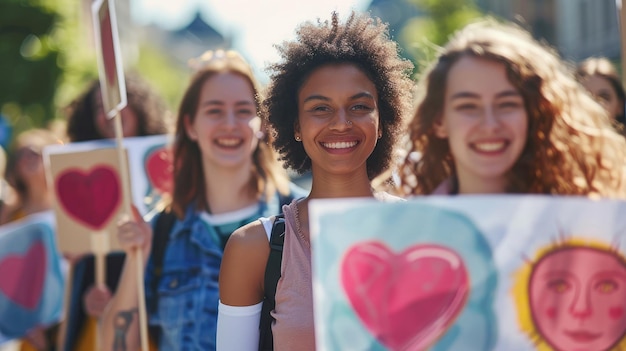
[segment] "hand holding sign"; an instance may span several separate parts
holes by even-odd
[[[114,2],[107,0],[96,0],[92,6],[92,13],[94,20],[97,46],[99,50],[99,72],[105,110],[110,118],[115,118],[114,123],[119,159],[122,160],[123,147],[122,143],[123,133],[120,111],[126,104],[126,98],[125,83],[122,69],[116,18],[114,8]],[[143,252],[137,249],[136,253],[138,257],[136,269],[139,306],[139,326],[142,350],[148,351],[147,317],[145,309],[143,259]],[[124,202],[124,211],[127,215],[131,215],[130,200],[130,189],[123,184],[128,184],[127,178],[122,181],[123,185],[123,198],[129,200]],[[121,162],[122,176],[128,178],[126,164]]]

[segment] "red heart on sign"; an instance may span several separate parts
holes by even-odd
[[[24,255],[10,254],[4,257],[0,262],[0,291],[7,296],[9,300],[29,310],[34,310],[38,305],[42,295],[45,278],[47,256],[44,245],[41,241],[36,241],[28,250]]]
[[[469,292],[469,279],[464,262],[455,252],[446,247],[430,244],[416,245],[408,248],[399,254],[394,254],[381,242],[367,242],[355,245],[346,252],[341,265],[341,283],[356,313],[366,327],[380,342],[391,350],[424,350],[431,346],[452,324],[465,305]]]
[[[158,190],[162,194],[171,194],[173,187],[173,167],[171,151],[165,147],[161,147],[151,152],[148,156],[145,163],[146,172],[149,180],[153,187]]]
[[[59,176],[56,181],[56,194],[66,212],[73,218],[88,227],[94,230],[101,230],[109,221],[121,204],[120,183],[117,173],[109,166],[97,166],[87,173],[77,169],[67,170]]]

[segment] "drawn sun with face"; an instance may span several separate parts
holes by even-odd
[[[529,338],[538,350],[583,351],[626,350],[626,258],[615,248],[605,243],[588,239],[568,238],[567,240],[552,244],[538,251],[534,258],[525,264],[515,275],[515,283],[512,291],[518,311],[518,320],[522,330]]]

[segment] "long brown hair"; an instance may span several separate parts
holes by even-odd
[[[626,140],[615,132],[607,115],[576,80],[572,69],[561,60],[553,49],[533,39],[528,32],[512,24],[504,24],[491,20],[484,20],[467,26],[455,34],[420,79],[416,112],[409,126],[410,140],[399,174],[402,191],[405,195],[430,194],[440,183],[449,178],[456,179],[454,163],[447,140],[438,138],[434,132],[433,126],[442,117],[448,72],[461,57],[473,57],[498,62],[505,66],[508,79],[523,96],[528,119],[528,134],[525,146],[521,155],[507,175],[509,179],[507,193],[534,193],[541,194],[625,196],[623,182],[626,157]]]
[[[195,118],[199,103],[199,97],[204,83],[213,76],[222,73],[230,73],[238,75],[246,79],[250,84],[255,95],[255,103],[258,112],[261,101],[260,87],[254,75],[251,67],[241,55],[234,51],[224,51],[220,50],[207,52],[199,58],[190,61],[190,66],[196,70],[187,89],[184,94],[178,112],[173,150],[174,154],[174,187],[171,207],[179,218],[183,218],[186,207],[194,201],[198,210],[210,210],[205,195],[204,173],[200,149],[196,143],[188,137],[185,127],[185,117],[192,123]],[[277,157],[269,146],[267,139],[262,139],[258,144],[252,155],[253,166],[249,186],[251,193],[259,197],[264,193],[269,200],[276,190],[285,195],[289,190],[288,179],[285,171],[277,161]]]

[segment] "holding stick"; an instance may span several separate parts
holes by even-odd
[[[136,250],[137,261],[136,270],[137,278],[138,304],[139,327],[142,350],[147,351],[148,346],[147,318],[144,288],[144,267],[142,263],[144,262],[143,253],[141,249]],[[129,184],[128,179],[127,159],[123,146],[123,137],[121,117],[119,110],[116,114],[114,122],[117,148],[120,162],[120,173],[122,174],[124,211],[127,216],[131,216],[132,214],[130,203],[131,196],[130,191],[125,185]]]
[[[123,139],[122,124],[120,112],[126,105],[127,101],[124,76],[122,67],[116,18],[113,1],[105,0],[99,0],[93,3],[92,11],[97,45],[99,52],[99,72],[103,104],[108,118],[114,118],[116,141],[120,165],[120,171],[122,179],[122,187],[124,210],[126,216],[132,216],[130,190],[127,186],[128,182],[128,168],[123,146]],[[147,322],[145,306],[144,279],[144,261],[141,249],[136,249],[136,273],[139,323],[141,350],[148,351],[148,343]]]

